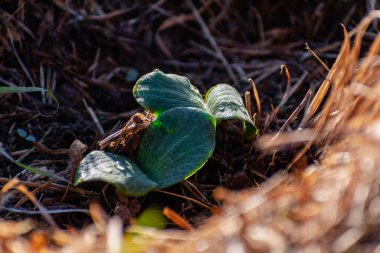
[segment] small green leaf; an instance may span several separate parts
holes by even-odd
[[[25,137],[25,140],[31,142],[35,142],[36,141],[36,137],[32,135],[27,135],[29,136]]]
[[[192,85],[189,80],[185,77],[173,74],[166,74],[158,70],[154,70],[154,71],[145,75],[139,79],[133,89],[133,93],[138,103],[148,110],[157,115],[163,112],[176,107],[191,107],[207,110],[205,103],[197,88]]]
[[[35,92],[39,92],[43,91],[47,92],[48,91],[44,89],[39,87],[18,87],[20,86],[15,87],[11,86],[13,87],[0,87],[0,94],[3,93],[3,94],[20,93]]]
[[[137,77],[139,76],[139,72],[135,69],[134,68],[130,68],[127,73],[126,78],[127,81],[130,82],[136,81]]]
[[[16,130],[18,135],[23,138],[27,141],[31,142],[35,142],[36,140],[36,138],[32,135],[28,135],[26,131],[24,129],[20,128],[19,128]]]
[[[140,226],[149,227],[158,229],[162,229],[166,227],[167,221],[165,217],[159,209],[153,208],[150,207],[143,211],[143,213],[139,215],[139,216],[136,221],[136,224]]]
[[[16,130],[18,135],[23,138],[26,138],[28,136],[27,132],[23,129],[19,128]]]
[[[236,89],[231,86],[227,84],[218,84],[209,90],[206,96],[206,102],[210,112],[216,119],[218,122],[222,120],[227,120],[231,119],[242,120],[244,124],[246,138],[250,139],[257,135],[258,132],[245,107],[242,99],[239,93]]]
[[[57,106],[57,111],[59,106],[59,102],[57,99],[50,90],[48,90],[38,87],[26,87],[16,86],[8,87],[0,86],[0,95],[3,94],[23,93],[36,92],[46,92],[48,96],[52,98],[55,102]]]
[[[103,181],[111,184],[124,194],[130,196],[143,196],[155,188],[157,184],[144,175],[136,164],[124,156],[114,154],[101,151],[91,151],[80,163],[76,174],[75,181],[76,185],[83,182],[94,181]]]
[[[191,108],[177,107],[163,113],[158,116],[146,130],[142,139],[138,155],[137,162],[148,177],[158,183],[158,188],[164,188],[182,181],[190,176],[200,169],[211,156],[215,146],[215,119],[209,114],[203,110],[195,108]]]

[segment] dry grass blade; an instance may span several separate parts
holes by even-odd
[[[299,88],[305,79],[308,74],[306,71],[305,71],[294,86],[291,86],[291,76],[289,71],[286,65],[281,65],[281,72],[285,72],[285,75],[287,79],[287,84],[286,89],[283,95],[279,104],[274,108],[272,103],[271,105],[272,107],[272,112],[268,120],[265,124],[264,131],[265,134],[269,128],[269,124],[273,121],[277,121],[277,115],[280,110],[288,101],[290,97],[294,95],[294,94]]]
[[[180,227],[188,231],[192,231],[193,229],[189,223],[182,217],[177,213],[168,207],[165,207],[163,210],[163,214],[169,219],[179,226]]]
[[[326,71],[330,71],[330,68],[325,64],[327,63],[324,63],[316,53],[309,47],[308,43],[306,43],[305,46],[306,50],[308,50],[318,61],[324,68]]]
[[[16,178],[14,178],[14,179],[10,181],[5,185],[4,186],[1,191],[2,194],[5,194],[12,189],[16,189],[22,193],[40,210],[42,215],[46,220],[53,228],[57,229],[59,228],[58,226],[52,218],[45,207],[41,205],[33,194],[29,191],[25,185],[19,183],[21,182]]]
[[[28,79],[33,86],[36,86],[34,81],[31,75],[28,70],[28,69],[25,65],[21,59],[21,58],[18,53],[14,45],[14,43],[12,35],[11,35],[12,33],[8,31],[8,33],[10,36],[10,43],[13,51],[19,63]]]
[[[193,198],[192,198],[185,196],[170,192],[162,190],[158,190],[158,192],[162,192],[162,193],[174,196],[188,200],[197,204],[207,209],[212,210],[213,208]]]
[[[58,185],[60,184],[51,183],[46,187],[48,190],[60,192],[65,191],[65,190],[67,187],[68,186]],[[74,187],[70,186],[70,191],[78,193],[85,196],[92,196],[96,195],[94,192],[90,191],[88,191]],[[28,187],[33,188],[37,188],[42,184],[38,183],[30,182],[20,180],[20,184],[21,183]],[[0,178],[0,183],[2,183],[6,184],[13,179],[4,178]]]
[[[311,89],[310,91],[309,89],[304,98],[301,102],[296,108],[285,122],[281,127],[279,131],[278,131],[270,142],[272,142],[285,130],[298,115],[304,107],[305,106],[308,99],[311,95]],[[260,142],[265,142],[264,140]],[[275,144],[274,146],[276,146]]]
[[[254,95],[257,108],[259,118],[261,115],[261,103],[258,91],[257,90],[256,84],[255,83],[252,79],[248,79],[249,83],[252,85],[253,93]]]
[[[89,208],[90,215],[94,222],[94,225],[100,230],[105,229],[109,220],[109,217],[105,214],[103,209],[102,208],[99,203],[95,202],[91,202]]]
[[[52,182],[53,181],[49,181],[47,182],[43,184],[42,184],[31,191],[31,194],[35,195],[38,192],[46,189]],[[29,199],[27,198],[29,197],[25,196],[19,200],[14,206],[15,208],[19,208]]]
[[[69,182],[73,182],[77,169],[78,166],[81,160],[83,159],[84,155],[88,148],[88,146],[81,142],[82,141],[75,139],[72,143],[68,151],[70,161],[68,167],[67,165],[67,170],[71,172]],[[68,194],[71,189],[70,184],[68,184],[65,191],[64,195],[62,197],[61,201],[63,202],[66,198]]]
[[[342,65],[345,60],[346,54],[347,56],[350,49],[349,37],[345,27],[343,27],[344,35],[344,39],[339,55],[330,71],[327,76],[325,80],[322,84],[312,101],[309,107],[308,108],[304,118],[300,125],[300,127],[304,127],[314,115],[318,109],[326,95],[336,74],[337,69],[339,70],[344,69],[344,66]]]
[[[210,205],[211,205],[210,201],[206,198],[196,186],[188,180],[184,180],[186,181],[183,181],[183,183],[188,190],[194,194],[194,196],[199,196],[202,200],[203,198],[204,202]]]
[[[305,96],[301,102],[292,113],[280,129],[279,132],[281,132],[290,125],[290,124],[298,115],[304,107],[305,106],[307,101],[311,95],[312,94],[311,90],[308,90]]]
[[[251,98],[250,94],[251,95],[249,91],[246,91],[244,95],[245,95],[245,108],[247,109],[248,113],[248,114],[252,119],[253,114],[252,113],[252,105]]]
[[[191,0],[187,0],[187,2],[190,7],[195,18],[201,27],[202,31],[215,51],[218,57],[221,61],[225,67],[227,72],[232,80],[234,85],[237,87],[239,86],[239,82],[230,65],[220,49],[214,37],[213,37],[206,24],[195,7],[192,1]]]
[[[87,103],[83,98],[83,102],[87,110],[95,124],[98,129],[98,130],[101,135],[105,135],[103,134],[105,133],[103,128],[99,120],[94,111],[91,107],[87,105]]]
[[[270,149],[276,147],[280,147],[286,145],[298,143],[306,143],[315,141],[316,136],[314,132],[315,131],[313,131],[309,129],[304,129],[306,130],[299,130],[292,132],[287,132],[279,134],[278,133],[272,134],[268,134],[261,137],[257,143],[257,145],[260,149],[265,150]]]
[[[38,151],[54,155],[59,155],[66,154],[68,153],[68,149],[60,149],[54,150],[50,149],[40,142],[37,142],[37,141],[33,143],[33,145]]]

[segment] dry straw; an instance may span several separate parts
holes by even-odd
[[[344,29],[345,37],[339,56],[308,108],[303,124],[306,129],[285,135],[262,137],[261,142],[267,148],[294,142],[294,138],[305,143],[305,148],[294,160],[301,158],[308,148],[313,145],[321,150],[322,158],[319,165],[311,165],[301,174],[276,175],[263,184],[260,189],[234,193],[224,193],[225,207],[221,213],[213,217],[199,228],[189,232],[179,231],[160,231],[134,227],[129,231],[137,233],[123,244],[125,252],[226,252],[230,253],[257,252],[377,252],[380,248],[380,196],[380,57],[380,38],[378,34],[369,49],[361,54],[363,37],[367,28],[373,20],[380,17],[380,11],[375,11],[363,20],[358,27],[349,33]],[[55,246],[50,249],[44,248],[44,252],[105,252],[114,250],[107,246],[112,239],[119,246],[121,237],[110,238],[106,231],[115,231],[120,225],[103,219],[100,226],[91,226],[80,232],[63,232],[59,230],[53,230],[49,233],[36,231],[29,241],[21,236],[32,229],[33,225],[28,222],[17,223],[8,221],[0,223],[0,233],[6,252],[38,252],[37,248],[48,240]],[[93,210],[92,215],[103,218]]]

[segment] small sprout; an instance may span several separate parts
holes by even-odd
[[[36,138],[34,136],[30,135],[29,135],[24,139],[30,142],[35,142],[36,140]]]
[[[159,229],[163,229],[165,228],[167,223],[167,219],[165,217],[159,209],[150,207],[143,211],[139,216],[136,221],[136,224],[140,226],[149,227]]]
[[[17,134],[21,137],[25,139],[27,141],[31,142],[35,142],[36,140],[36,139],[33,135],[29,135],[24,129],[18,128],[17,130]]]
[[[24,130],[20,128],[18,128],[17,131],[17,133],[20,137],[25,138],[28,136],[27,132]]]
[[[209,90],[204,101],[199,92],[186,77],[173,74],[166,74],[158,70],[145,75],[138,80],[133,90],[137,102],[156,116],[144,133],[139,148],[136,163],[120,155],[115,155],[101,151],[93,151],[83,159],[78,168],[75,184],[88,181],[104,181],[109,183],[125,194],[131,196],[141,196],[152,190],[165,188],[187,179],[201,168],[211,156],[215,147],[215,136],[216,126],[220,121],[232,119],[244,121],[245,136],[249,139],[257,135],[257,130],[237,90],[228,84],[219,84]],[[106,139],[103,144],[110,140]]]
[[[250,115],[245,107],[242,99],[240,95],[236,89],[231,86],[227,84],[218,84],[209,90],[206,95],[206,102],[211,114],[215,117],[217,121],[233,119],[240,120],[244,122],[245,135],[248,140],[254,137],[259,133],[253,122]]]

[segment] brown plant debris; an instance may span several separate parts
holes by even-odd
[[[380,12],[372,12],[351,34],[347,34],[338,58],[325,81],[331,83],[330,95],[319,114],[313,128],[315,136],[312,144],[319,145],[323,153],[320,165],[309,165],[304,172],[288,175],[277,175],[268,180],[259,190],[230,193],[225,197],[226,205],[221,215],[215,216],[196,231],[171,239],[162,244],[159,239],[153,247],[160,252],[175,252],[179,249],[184,252],[375,252],[380,248],[379,232],[380,204],[379,200],[380,178],[380,160],[379,156],[380,136],[380,104],[379,100],[380,84],[380,67],[379,63],[380,43],[379,34],[374,40],[369,50],[365,53],[365,57],[359,60],[362,38],[366,29],[374,18],[380,18]],[[354,37],[354,42],[351,46],[348,36]]]
[[[376,1],[303,1],[277,1],[261,0],[256,2],[231,0],[183,1],[62,1],[4,0],[0,6],[0,86],[35,86],[49,89],[57,98],[60,107],[46,93],[0,94],[0,147],[20,162],[40,169],[56,177],[50,178],[25,171],[0,155],[1,210],[0,231],[0,252],[229,252],[375,252],[380,250],[380,201],[379,197],[380,181],[380,69],[379,64],[380,38],[376,21],[380,16]],[[241,126],[235,122],[226,122],[218,126],[216,151],[203,169],[181,184],[149,194],[143,198],[128,198],[117,193],[113,187],[100,183],[91,183],[78,187],[71,185],[77,164],[86,153],[101,148],[133,156],[138,146],[140,135],[153,119],[149,114],[143,115],[132,95],[132,89],[137,77],[155,68],[187,76],[204,93],[214,84],[222,82],[232,83],[244,96],[247,108],[261,132],[259,138],[253,141],[244,140]],[[139,213],[152,206],[162,210],[170,219],[166,231],[134,225]],[[20,131],[25,132],[31,139],[24,138]]]

